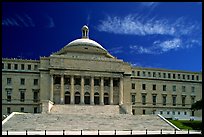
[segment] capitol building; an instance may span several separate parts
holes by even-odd
[[[135,67],[124,61],[113,56],[101,45],[95,41],[89,38],[89,29],[86,25],[82,27],[82,38],[72,41],[59,50],[47,57],[42,57],[38,60],[14,59],[2,58],[2,117],[10,114],[14,112],[43,113],[49,113],[54,105],[110,105],[118,105],[121,113],[133,115],[155,115],[159,114],[166,118],[188,119],[192,117],[197,118],[202,118],[202,111],[195,111],[191,110],[191,105],[202,98],[202,72],[194,72],[151,68]]]

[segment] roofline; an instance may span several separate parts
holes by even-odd
[[[140,67],[132,66],[132,69],[136,69],[147,70],[155,70],[160,71],[164,71],[168,72],[166,71],[174,72],[178,72],[191,73],[198,73],[202,74],[202,71],[198,72],[199,71],[194,71],[180,70],[174,70],[170,69],[156,68],[152,68]]]

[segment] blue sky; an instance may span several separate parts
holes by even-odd
[[[86,24],[90,29],[89,38],[99,43],[114,56],[125,61],[135,66],[155,68],[159,68],[176,70],[197,71],[202,71],[202,2],[115,2],[16,2],[2,2],[2,58],[9,58],[39,59],[40,56],[48,56],[54,52],[58,51],[71,41],[76,39],[81,38],[81,27]]]

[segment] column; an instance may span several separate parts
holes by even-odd
[[[91,80],[91,87],[90,100],[90,104],[93,105],[94,105],[94,77],[92,75]]]
[[[81,76],[81,87],[80,100],[80,104],[84,104],[84,78],[85,77]]]
[[[100,90],[100,95],[99,93],[100,101],[100,105],[104,105],[104,79],[105,78],[101,77]]]
[[[50,87],[50,101],[54,102],[53,101],[53,87],[54,83],[53,80],[54,82],[53,78],[53,74],[49,75],[51,76],[51,81],[50,79],[51,83],[50,81],[51,86]]]
[[[64,75],[61,75],[61,85],[60,98],[61,99],[60,102],[62,104],[64,104],[64,93],[65,95],[64,90]]]
[[[123,78],[120,78],[120,83],[119,96],[119,104],[123,104]]]
[[[110,89],[109,100],[109,104],[112,105],[113,103],[113,78],[111,76],[110,81]]]
[[[71,76],[71,86],[70,99],[70,101],[71,99],[70,104],[74,104],[74,76]]]

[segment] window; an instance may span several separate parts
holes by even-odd
[[[2,69],[4,69],[4,63],[2,63]]]
[[[148,77],[151,77],[151,72],[148,72]]]
[[[38,102],[39,98],[39,92],[38,91],[34,91],[33,94],[33,102]]]
[[[114,79],[113,81],[113,85],[114,87],[118,87],[119,85],[119,81]]]
[[[185,102],[186,96],[182,96],[182,106],[185,106]]]
[[[132,104],[135,104],[135,94],[132,94]]]
[[[38,85],[38,79],[34,79],[34,85]]]
[[[38,107],[34,107],[34,113],[38,113],[37,108]]]
[[[23,102],[25,101],[25,92],[26,91],[22,90],[20,92],[20,101]]]
[[[167,115],[171,114],[169,113],[171,112],[167,111]]]
[[[189,80],[190,79],[190,75],[187,75],[187,79]]]
[[[21,107],[20,110],[22,112],[24,112],[24,107]]]
[[[176,106],[176,96],[172,96],[173,102],[173,106]]]
[[[64,84],[66,84],[70,85],[70,78],[66,77],[64,79]]]
[[[178,111],[178,115],[180,115],[180,111]]]
[[[132,83],[132,89],[135,89],[135,83]]]
[[[60,84],[60,80],[61,81],[60,77],[54,77],[54,84]]]
[[[161,77],[161,73],[159,71],[158,73],[158,77],[160,78]]]
[[[140,76],[140,71],[137,71],[137,76]]]
[[[178,79],[180,79],[180,74],[178,74]]]
[[[163,85],[163,91],[166,91],[166,85]]]
[[[197,74],[196,79],[197,80],[199,80],[199,76]]]
[[[191,104],[195,103],[195,96],[191,96]]]
[[[194,75],[192,75],[192,80],[194,80]]]
[[[163,78],[166,78],[166,73],[163,73]]]
[[[75,78],[74,81],[74,85],[81,85],[81,79],[79,78]]]
[[[163,106],[167,105],[166,104],[166,96],[163,96]]]
[[[192,111],[192,116],[194,116],[194,111]]]
[[[26,79],[22,78],[20,80],[20,85],[25,85],[25,80]]]
[[[146,74],[145,71],[143,71],[143,75],[145,78]]]
[[[135,76],[135,71],[132,71],[132,75]]]
[[[154,95],[152,96],[153,104],[154,105],[156,105],[156,95]]]
[[[173,79],[177,78],[176,77],[174,73],[173,75]]]
[[[7,90],[7,102],[11,102],[11,90]]]
[[[28,70],[31,70],[31,65],[28,65]]]
[[[108,79],[104,79],[104,86],[109,86],[109,82],[110,83]]]
[[[143,115],[145,115],[145,110],[143,110]]]
[[[173,91],[176,91],[176,86],[174,84],[172,88],[173,88]]]
[[[168,78],[171,78],[171,73],[168,73]]]
[[[132,114],[135,115],[135,109],[132,109]]]
[[[100,84],[99,85],[100,80],[98,79],[94,79],[94,86],[99,86]]]
[[[12,82],[11,78],[7,78],[7,85],[11,85],[12,83]]]
[[[21,70],[24,70],[24,64],[21,64]]]
[[[18,64],[14,64],[14,69],[17,70],[18,68]]]
[[[153,90],[156,90],[156,86],[157,85],[153,84]]]
[[[8,115],[11,114],[11,108],[9,107],[7,107],[7,113]]]
[[[34,70],[37,70],[38,68],[38,66],[36,65],[34,65]]]
[[[146,84],[142,84],[142,90],[146,90]]]
[[[172,111],[172,114],[175,115],[175,111]]]
[[[156,72],[153,72],[153,77],[156,77]]]
[[[185,79],[185,75],[183,73],[183,79]]]
[[[11,69],[11,64],[9,63],[7,67],[9,69]]]
[[[85,85],[90,85],[90,79],[89,78],[85,78]],[[107,86],[105,85],[105,86]],[[105,83],[104,83],[105,84]]]
[[[142,104],[145,105],[146,103],[146,95],[144,93],[142,96]]]
[[[185,86],[182,86],[182,92],[185,92],[186,90]]]
[[[193,86],[192,85],[191,89],[194,94],[195,91],[195,87]]]
[[[187,112],[185,110],[184,115],[187,115]]]
[[[163,113],[163,111],[160,111],[161,116]]]

